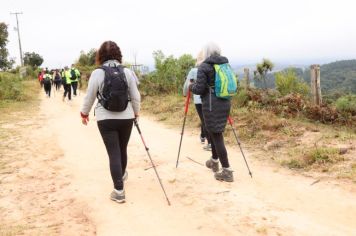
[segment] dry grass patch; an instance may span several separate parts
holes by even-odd
[[[304,118],[299,117],[287,119],[277,115],[271,111],[265,110],[261,108],[244,108],[232,108],[231,116],[234,121],[233,125],[244,147],[250,149],[250,153],[255,150],[258,154],[254,156],[260,159],[271,160],[288,168],[302,172],[307,171],[315,171],[319,173],[323,173],[336,178],[344,178],[356,180],[355,165],[356,167],[356,129],[339,125],[328,125],[317,122],[312,122]],[[176,128],[181,128],[184,115],[185,98],[174,94],[162,96],[145,96],[142,103],[142,109],[145,114],[153,115],[157,120]],[[186,125],[187,128],[199,130],[199,118],[192,101],[189,107]],[[228,123],[225,131],[226,143],[232,145],[236,145],[236,141],[230,125]],[[340,150],[347,148],[346,153],[340,155]]]

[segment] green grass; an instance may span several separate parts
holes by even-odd
[[[307,151],[304,155],[304,163],[307,165],[311,165],[315,164],[320,165],[324,165],[330,163],[335,163],[342,160],[342,159],[339,154],[339,150],[337,148],[325,147],[319,147]]]

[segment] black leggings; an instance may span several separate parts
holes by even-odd
[[[210,132],[209,134],[211,139],[212,149],[212,158],[215,159],[219,159],[223,168],[228,168],[230,167],[227,155],[226,147],[225,147],[223,134],[221,133],[212,133]]]
[[[55,83],[55,89],[58,91],[60,88],[61,83],[62,82],[58,81],[53,82]]]
[[[44,89],[47,95],[50,97],[51,93],[51,83],[45,83],[44,85]]]
[[[64,86],[64,95],[63,95],[65,98],[68,93],[68,99],[71,100],[71,84],[66,84],[62,85]]]
[[[106,120],[102,120],[97,122],[99,130],[103,139],[109,158],[110,166],[110,170],[115,190],[123,190],[123,186],[124,188],[122,177],[125,172],[127,164],[127,147],[130,137],[133,124],[133,119],[110,119]]]
[[[71,85],[73,89],[73,95],[76,96],[77,95],[77,91],[78,83],[77,81],[75,82],[71,82]]]
[[[203,138],[207,138],[209,144],[210,142],[211,144],[210,138],[207,131],[206,131],[204,119],[202,111],[202,104],[195,104],[196,110],[199,116],[201,123],[201,132],[200,137]]]

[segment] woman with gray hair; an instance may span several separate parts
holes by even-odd
[[[198,64],[199,64],[196,83],[195,82],[190,85],[190,89],[193,93],[201,96],[202,102],[202,110],[206,128],[210,136],[212,147],[212,157],[206,162],[206,166],[214,172],[214,175],[217,180],[229,182],[233,182],[233,173],[229,163],[223,135],[231,107],[231,101],[228,99],[224,99],[216,97],[214,89],[215,81],[215,72],[214,65],[218,64],[219,65],[228,63],[228,58],[221,56],[221,49],[214,43],[209,43],[203,48],[198,57]],[[223,168],[219,171],[219,160]]]

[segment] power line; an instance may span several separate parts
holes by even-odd
[[[17,28],[18,35],[19,45],[20,55],[21,65],[22,67],[24,63],[23,61],[23,57],[21,44],[20,35],[20,31],[19,27],[18,16],[20,14],[24,14],[21,12],[13,12],[15,13],[11,13],[9,14],[14,15],[16,16]]]

